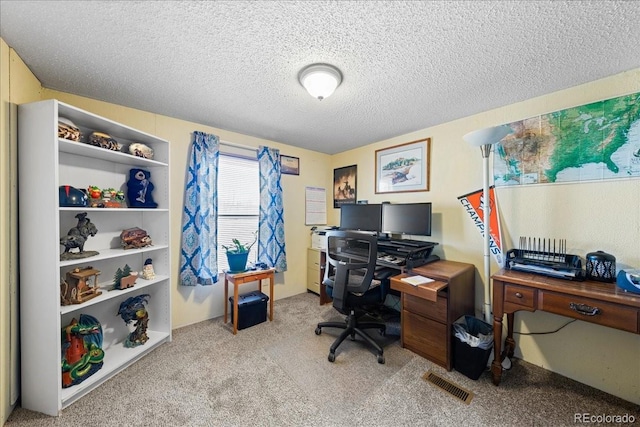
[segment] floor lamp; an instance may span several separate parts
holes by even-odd
[[[489,157],[492,145],[498,143],[506,136],[513,132],[509,125],[501,125],[499,126],[477,130],[464,135],[463,139],[472,146],[479,146],[481,150],[483,161],[483,196],[482,203],[484,230],[484,271],[485,275],[484,300],[484,314],[485,322],[492,324],[491,313],[490,270],[490,211],[489,186]]]

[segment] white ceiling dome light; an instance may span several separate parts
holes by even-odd
[[[312,64],[302,69],[299,74],[299,80],[302,86],[315,98],[321,100],[330,96],[341,83],[342,79],[342,73],[335,67],[328,64]]]

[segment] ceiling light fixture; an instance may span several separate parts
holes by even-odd
[[[328,64],[313,64],[306,67],[301,70],[298,77],[301,85],[315,98],[321,100],[330,96],[341,83],[342,79],[342,73],[335,67]]]

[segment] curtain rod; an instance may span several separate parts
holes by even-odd
[[[220,144],[236,148],[257,152],[258,148],[240,144],[228,142],[226,141],[220,140]]]

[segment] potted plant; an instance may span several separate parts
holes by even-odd
[[[242,272],[246,270],[246,264],[251,247],[257,242],[257,232],[255,232],[253,242],[245,244],[243,244],[236,238],[232,238],[233,245],[228,246],[222,245],[226,252],[230,272]]]

